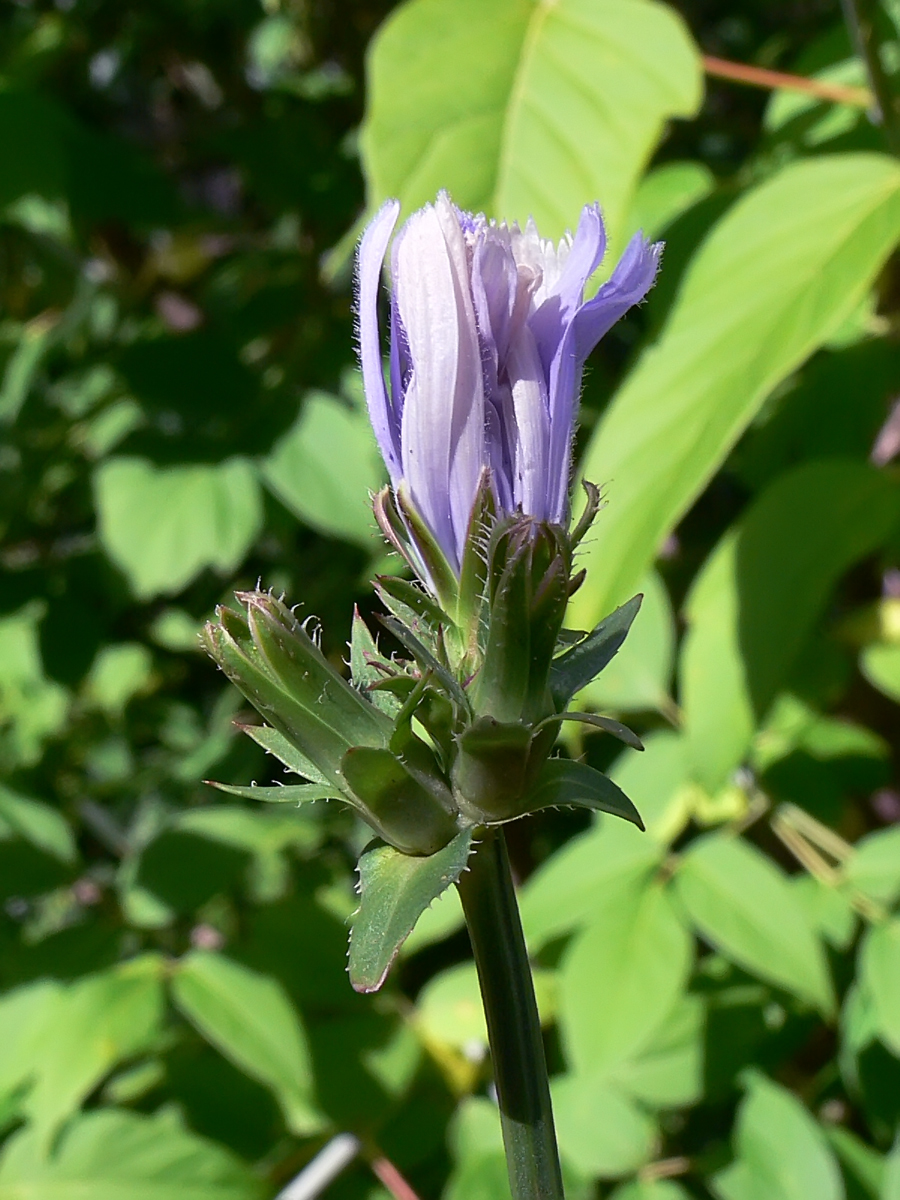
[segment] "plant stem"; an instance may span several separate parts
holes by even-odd
[[[841,0],[846,23],[856,51],[865,63],[870,85],[878,107],[886,139],[893,154],[900,157],[900,95],[885,71],[880,52],[883,40],[878,25],[879,9],[878,0]]]
[[[489,829],[458,884],[477,968],[487,1023],[511,1189],[514,1200],[564,1200],[543,1043],[532,978],[502,830]]]

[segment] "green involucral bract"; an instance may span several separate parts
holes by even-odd
[[[571,760],[550,758],[562,721],[577,720],[641,748],[633,732],[608,717],[568,712],[569,701],[607,665],[622,644],[641,602],[637,596],[587,634],[562,629],[569,598],[581,580],[572,573],[573,552],[597,507],[597,490],[588,488],[588,515],[572,530],[520,514],[497,517],[487,485],[480,490],[458,579],[423,535],[418,544],[439,584],[433,597],[409,580],[381,576],[376,589],[388,613],[380,621],[401,647],[399,654],[386,655],[357,611],[354,616],[350,653],[351,681],[345,679],[283,602],[264,591],[238,593],[243,612],[222,608],[204,633],[207,649],[269,725],[247,731],[294,772],[316,784],[315,788],[258,789],[259,799],[315,799],[327,796],[347,802],[385,843],[401,856],[427,857],[442,851],[467,831],[466,846],[478,831],[553,805],[580,805],[613,813],[641,826],[639,814],[620,790],[600,772]],[[404,496],[402,517],[387,495],[378,502],[386,531],[416,518]],[[366,872],[362,872],[360,920],[371,926]],[[402,901],[405,873],[397,868],[398,902]],[[416,875],[418,893],[431,875]],[[398,947],[384,946],[388,962]]]

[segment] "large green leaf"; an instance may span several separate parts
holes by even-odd
[[[172,980],[172,996],[179,1008],[206,1038],[240,1068],[273,1090],[280,1103],[291,1131],[304,1137],[322,1128],[323,1119],[314,1106],[312,1069],[305,1034],[297,1014],[278,980],[264,976],[217,953],[199,951],[188,954],[180,962]]]
[[[585,549],[585,566],[593,577],[590,591],[574,596],[571,624],[587,629],[636,588],[662,542],[694,501],[771,390],[833,332],[864,296],[900,234],[900,165],[883,156],[849,153],[792,163],[745,196],[722,218],[695,256],[660,341],[647,351],[612,402],[589,445],[581,470],[585,478],[608,484],[608,505],[598,522],[596,539]]]
[[[537,951],[548,942],[584,924],[610,896],[628,893],[635,886],[640,887],[660,861],[663,849],[653,839],[629,824],[603,817],[597,827],[569,841],[527,880],[520,895],[521,918],[530,950]]]
[[[844,1200],[844,1190],[839,1169],[822,1130],[798,1100],[789,1092],[754,1071],[748,1082],[748,1094],[739,1112],[736,1137],[737,1161],[713,1178],[713,1191],[722,1200]]]
[[[900,1145],[896,1145],[885,1161],[885,1171],[880,1200],[900,1200]]]
[[[703,1039],[705,1014],[703,1001],[697,996],[687,994],[679,997],[673,1008],[648,1044],[635,1056],[618,1064],[607,1073],[608,1080],[634,1099],[650,1107],[667,1109],[686,1106],[697,1102],[703,1094]]]
[[[616,244],[638,180],[668,117],[693,115],[701,99],[699,56],[683,23],[671,8],[646,0],[539,0],[411,0],[393,13],[374,40],[369,59],[369,104],[361,140],[371,208],[390,196],[398,196],[408,210],[433,199],[438,190],[446,187],[459,205],[504,219],[524,221],[532,214],[544,237],[557,237],[576,222],[582,205],[600,199]]]
[[[568,1062],[575,1072],[595,1074],[630,1058],[647,1046],[669,1013],[687,980],[692,954],[692,940],[673,907],[668,893],[658,883],[637,884],[627,891],[608,895],[592,916],[591,923],[576,937],[563,959],[559,984],[559,1022]]]
[[[71,827],[61,813],[47,804],[14,792],[0,785],[0,827],[4,825],[33,845],[65,863],[73,863],[77,857],[77,851]]]
[[[829,1013],[834,1010],[834,997],[823,950],[803,907],[778,866],[747,842],[723,833],[705,835],[692,844],[679,865],[676,878],[678,894],[699,933],[725,955],[749,971],[788,990]]]
[[[341,538],[374,549],[380,543],[368,494],[378,490],[383,481],[384,473],[367,413],[361,406],[353,407],[325,393],[314,392],[307,395],[300,414],[293,426],[276,444],[262,466],[262,477],[278,498],[302,521],[325,535]]]
[[[359,863],[360,885],[360,907],[354,918],[350,940],[349,968],[351,983],[356,990],[369,993],[380,988],[400,947],[428,906],[459,878],[467,863],[472,841],[472,830],[464,830],[446,846],[434,854],[418,857],[404,854],[384,843],[372,842],[363,853]]]
[[[175,1112],[163,1112],[151,1117],[113,1109],[91,1112],[70,1124],[52,1156],[44,1153],[34,1132],[27,1127],[7,1142],[0,1160],[0,1200],[175,1200],[259,1200],[264,1191],[262,1182],[225,1149],[185,1130]]]
[[[574,1074],[555,1078],[552,1091],[556,1128],[561,1156],[580,1172],[589,1177],[615,1178],[637,1169],[651,1157],[656,1130],[653,1121],[641,1108],[598,1075]]]
[[[861,950],[861,974],[873,1002],[878,1035],[896,1054],[900,1055],[900,920],[892,919],[872,927],[867,934]]]
[[[638,1178],[618,1188],[610,1195],[610,1200],[690,1200],[689,1195],[680,1184],[670,1179]]]
[[[839,577],[850,565],[883,544],[900,513],[900,495],[891,479],[862,463],[833,460],[803,465],[775,481],[734,528],[725,535],[698,576],[686,605],[690,627],[682,652],[681,695],[690,759],[696,776],[711,792],[723,785],[748,748],[757,725],[775,698]]]
[[[151,1046],[160,1032],[163,1015],[162,961],[153,955],[133,960],[117,969],[85,977],[63,988],[48,985],[19,989],[6,1000],[12,1022],[22,1033],[11,1053],[0,1056],[0,1080],[5,1087],[30,1080],[30,1087],[22,1103],[22,1111],[30,1118],[35,1137],[47,1145],[59,1127],[117,1063]]]
[[[867,896],[884,905],[893,905],[900,896],[900,825],[870,833],[854,845],[854,851],[844,867],[844,877],[851,886],[860,890]]]
[[[235,457],[217,465],[182,465],[160,468],[142,459],[121,458],[108,460],[99,466],[94,478],[100,541],[111,560],[124,572],[136,596],[142,599],[179,592],[208,566],[225,575],[239,565],[259,531],[262,520],[261,496],[255,473],[247,460]]]

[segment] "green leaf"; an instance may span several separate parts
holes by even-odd
[[[162,963],[157,956],[135,959],[115,970],[85,977],[52,994],[41,995],[40,1011],[43,1019],[31,1026],[31,1047],[27,1073],[33,1076],[33,1084],[23,1103],[23,1111],[30,1117],[36,1137],[47,1145],[61,1124],[94,1089],[115,1064],[150,1046],[160,1031],[163,1016]]]
[[[639,611],[643,597],[639,593],[606,617],[583,639],[570,649],[553,660],[550,675],[550,689],[558,707],[564,707],[571,698],[594,680],[612,660],[622,646]]]
[[[643,597],[641,607],[622,647],[598,677],[581,691],[575,702],[580,707],[587,706],[598,710],[629,711],[652,709],[672,710],[674,706],[669,696],[675,645],[675,627],[671,604],[665,585],[657,572],[650,572],[643,581],[640,590]],[[593,577],[589,574],[581,588],[590,591]]]
[[[678,895],[699,933],[719,951],[750,972],[790,991],[827,1013],[834,1012],[835,1001],[823,950],[803,907],[781,870],[766,856],[746,842],[721,832],[703,836],[690,846],[679,865],[676,877]]]
[[[610,893],[594,913],[591,921],[570,945],[561,964],[559,987],[559,1023],[568,1063],[576,1072],[594,1074],[631,1058],[648,1046],[672,1009],[687,980],[692,958],[692,941],[663,887],[655,883],[644,886],[637,882],[626,892]]]
[[[417,1027],[431,1045],[443,1043],[471,1056],[473,1048],[481,1047],[486,1055],[488,1048],[488,1038],[480,989],[475,964],[470,960],[444,970],[429,980],[417,998],[415,1021]],[[542,1025],[548,1025],[553,1021],[555,1005],[555,977],[552,972],[534,967],[532,975]]]
[[[853,853],[844,867],[844,877],[849,884],[883,905],[891,906],[900,896],[900,825],[868,834],[854,845]]]
[[[880,1200],[900,1200],[900,1146],[895,1146],[886,1159],[883,1186]]]
[[[788,1091],[753,1071],[748,1078],[748,1094],[739,1111],[736,1136],[737,1161],[712,1179],[713,1194],[725,1200],[843,1200],[844,1190],[839,1169],[821,1128],[797,1099]]]
[[[401,946],[400,952],[401,956],[409,956],[426,947],[442,941],[462,928],[466,924],[458,892],[455,888],[448,888],[423,912],[413,930]]]
[[[846,894],[834,886],[825,883],[811,875],[801,875],[793,878],[791,882],[792,889],[805,911],[810,925],[823,939],[838,950],[847,950],[858,927],[856,914]]]
[[[900,496],[894,483],[882,473],[861,463],[832,460],[804,465],[778,478],[716,547],[695,581],[686,605],[690,628],[682,653],[682,701],[690,756],[698,779],[712,792],[722,786],[749,746],[757,723],[765,716],[822,611],[834,584],[850,565],[869,554],[886,540],[900,512]]]
[[[366,410],[361,406],[353,406],[322,392],[311,392],[306,396],[300,414],[291,429],[277,441],[262,465],[262,477],[272,491],[301,521],[323,534],[359,544],[371,550],[377,548],[380,539],[368,495],[382,487],[384,472]]]
[[[152,678],[153,659],[150,651],[144,644],[132,642],[105,646],[98,651],[84,684],[83,698],[90,705],[100,709],[113,718],[121,715],[130,699],[147,688]]]
[[[52,1157],[44,1153],[32,1128],[21,1130],[5,1145],[0,1162],[0,1200],[110,1200],[214,1200],[260,1200],[264,1194],[263,1182],[224,1148],[185,1130],[174,1110],[148,1116],[106,1108],[77,1118],[65,1131]]]
[[[632,823],[643,831],[644,827],[639,812],[621,789],[607,776],[583,763],[569,759],[555,758],[547,761],[541,769],[536,784],[528,796],[526,808],[527,812],[535,812],[544,808],[571,805],[580,806],[612,814]]]
[[[900,920],[892,919],[871,927],[862,945],[860,955],[860,969],[862,979],[872,998],[878,1035],[895,1054],[900,1055]]]
[[[16,793],[0,784],[0,819],[25,841],[65,863],[74,863],[78,856],[74,838],[70,825],[58,810],[45,803]]]
[[[47,980],[21,986],[5,993],[0,999],[0,1028],[16,1031],[16,1037],[0,1037],[0,1096],[6,1096],[19,1090],[41,1065],[41,1049],[45,1031],[49,1029],[59,1010],[59,1001],[63,990],[60,984]]]
[[[824,1130],[829,1141],[849,1176],[857,1183],[871,1200],[880,1200],[885,1176],[885,1161],[884,1156],[867,1144],[858,1136],[845,1127],[839,1125],[825,1124]],[[896,1199],[900,1200],[900,1191]]]
[[[208,567],[224,576],[240,565],[262,526],[262,503],[254,469],[245,459],[235,457],[216,465],[181,465],[158,468],[145,460],[134,458],[110,458],[96,469],[94,480],[100,542],[112,561],[126,576],[136,597],[145,600],[161,594],[171,595],[180,591]]]
[[[567,710],[556,718],[550,718],[551,721],[566,721],[586,725],[607,733],[616,738],[628,746],[640,752],[644,751],[644,745],[634,732],[628,727],[613,718],[594,713],[586,713]]]
[[[682,995],[648,1044],[635,1056],[619,1063],[606,1073],[608,1080],[634,1099],[652,1108],[673,1109],[695,1104],[703,1095],[703,1074],[705,1006],[699,996]]]
[[[793,162],[744,196],[721,219],[693,259],[668,322],[658,343],[647,351],[607,409],[590,443],[580,470],[586,479],[612,480],[603,517],[603,535],[585,548],[583,564],[592,578],[590,593],[574,596],[569,622],[584,629],[631,593],[644,576],[662,542],[698,496],[771,390],[837,329],[867,291],[900,234],[900,166],[888,158],[870,154],[844,154]]]
[[[38,762],[46,739],[60,732],[66,722],[70,700],[65,688],[45,676],[39,640],[39,627],[46,605],[36,600],[26,604],[18,611],[0,618],[0,750],[6,771],[17,765],[30,766]]]
[[[609,1200],[690,1200],[689,1195],[679,1183],[669,1179],[642,1179],[638,1178],[619,1187],[611,1195]]]
[[[280,983],[214,952],[194,951],[182,958],[172,978],[172,996],[178,1007],[206,1039],[239,1068],[271,1089],[278,1099],[289,1129],[298,1136],[308,1136],[323,1128],[323,1118],[314,1105],[312,1069],[305,1035],[300,1019]]]
[[[654,239],[690,208],[708,196],[715,189],[715,177],[709,167],[699,161],[668,162],[653,169],[642,179],[634,199],[628,225],[635,230],[641,229],[646,237]]]
[[[361,138],[371,209],[390,196],[399,196],[407,210],[421,206],[445,187],[461,207],[522,223],[532,215],[543,237],[557,237],[576,222],[582,205],[600,199],[615,246],[621,243],[624,220],[642,170],[670,116],[692,116],[702,99],[698,53],[683,23],[671,8],[644,0],[564,0],[552,5],[531,4],[525,0],[412,0],[395,11],[376,36],[370,52],[368,108]]]
[[[653,1119],[599,1076],[574,1074],[556,1078],[552,1085],[554,1114],[561,1157],[588,1177],[615,1178],[635,1170],[651,1158],[656,1132]]]
[[[860,656],[859,663],[861,672],[870,683],[890,699],[900,704],[900,645],[874,643],[863,650]]]
[[[354,990],[371,993],[381,987],[402,944],[426,908],[459,878],[466,866],[471,847],[472,830],[464,830],[441,850],[429,856],[415,857],[401,853],[389,845],[373,842],[364,851],[359,861],[360,889],[360,907],[354,919],[350,938],[349,973]]]
[[[528,878],[519,896],[521,917],[529,948],[535,953],[553,939],[585,924],[598,908],[612,898],[628,895],[635,889],[642,890],[645,881],[662,858],[662,847],[630,824],[600,817],[600,824],[593,829],[570,840]]]

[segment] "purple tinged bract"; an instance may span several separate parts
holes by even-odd
[[[488,468],[497,509],[563,525],[567,523],[572,444],[583,366],[592,349],[615,322],[650,290],[657,272],[661,248],[636,233],[608,280],[585,302],[584,287],[603,259],[607,241],[598,204],[584,207],[575,236],[568,235],[556,246],[540,237],[532,220],[522,229],[459,210],[444,192],[435,201],[408,217],[391,247],[390,386],[385,383],[377,309],[382,268],[401,207],[396,199],[385,203],[365,231],[358,251],[357,294],[361,367],[370,417],[395,493],[402,486],[454,570],[459,572],[470,517],[484,469]]]

